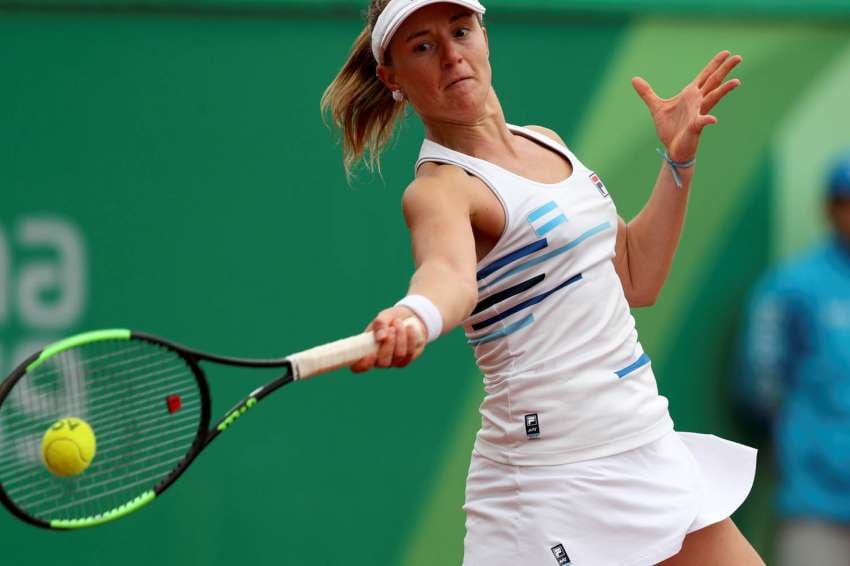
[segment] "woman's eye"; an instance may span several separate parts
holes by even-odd
[[[421,53],[427,52],[430,48],[430,44],[428,43],[419,43],[414,46],[414,52]]]
[[[455,33],[455,37],[463,37],[467,36],[470,32],[470,28],[459,28]]]

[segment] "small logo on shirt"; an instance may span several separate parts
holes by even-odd
[[[558,565],[562,566],[572,564],[562,544],[559,544],[550,548],[556,560]]]
[[[606,188],[604,184],[596,173],[590,173],[589,178],[592,183],[596,186],[600,193],[604,197],[608,197],[609,195]]]
[[[524,416],[525,422],[526,433],[529,438],[537,438],[540,436],[540,432],[538,416],[537,414],[528,414]]]

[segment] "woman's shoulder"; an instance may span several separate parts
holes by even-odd
[[[524,128],[544,135],[548,137],[557,142],[566,148],[566,144],[562,138],[553,130],[542,126],[536,125],[525,125]]]
[[[419,167],[415,178],[405,189],[402,199],[402,203],[405,214],[414,214],[418,211],[432,211],[449,208],[455,212],[462,211],[466,214],[473,214],[483,207],[492,206],[493,195],[482,180],[456,165],[436,162],[426,162]]]
[[[454,164],[437,162],[424,162],[418,168],[414,179],[404,192],[425,190],[432,191],[439,190],[443,191],[456,192],[468,186],[473,179],[464,168]]]
[[[424,161],[418,168],[416,172],[416,177],[411,185],[421,180],[426,184],[436,181],[459,181],[468,176],[465,170],[461,167],[455,164],[432,161]]]
[[[459,200],[468,200],[469,191],[468,190],[473,179],[464,169],[456,165],[433,162],[425,162],[418,168],[415,179],[406,187],[403,196],[403,202],[406,208],[410,205],[416,206],[421,200],[435,201],[435,199],[451,201],[455,203]]]

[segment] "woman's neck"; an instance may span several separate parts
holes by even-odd
[[[426,137],[436,143],[448,148],[480,159],[491,160],[497,156],[517,156],[513,143],[513,135],[507,127],[506,122],[502,108],[492,88],[479,118],[468,123],[443,121],[429,121],[425,122]]]

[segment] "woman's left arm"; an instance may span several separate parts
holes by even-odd
[[[663,162],[653,190],[643,209],[628,223],[619,218],[614,264],[631,307],[646,306],[654,304],[667,278],[679,240],[687,207],[689,189],[694,172],[694,166],[677,169],[678,180],[668,162]],[[651,113],[659,139],[671,161],[685,164],[695,159],[701,133],[705,126],[717,123],[717,118],[710,114],[715,105],[741,83],[737,78],[724,82],[729,72],[743,60],[740,56],[724,51],[714,56],[702,71],[677,95],[668,99],[660,99],[642,77],[632,78],[633,86]]]

